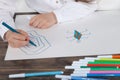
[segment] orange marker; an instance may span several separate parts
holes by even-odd
[[[108,55],[102,56],[98,56],[98,58],[111,58],[116,59],[120,59],[120,55],[119,54],[117,55]]]

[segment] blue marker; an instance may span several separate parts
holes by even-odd
[[[63,74],[63,71],[51,71],[49,72],[38,72],[34,73],[36,72],[32,73],[25,73],[17,74],[13,74],[9,75],[9,78],[19,78],[30,77],[43,76],[48,76],[59,75]]]
[[[18,31],[14,29],[10,26],[4,22],[2,22],[2,25],[9,29],[10,31],[20,34],[20,32],[18,32]],[[30,40],[29,39],[29,43],[35,46],[38,46]]]
[[[101,73],[97,74],[98,73],[94,74],[96,73],[83,73],[79,74],[71,74],[71,76],[75,76],[88,77],[120,77],[120,74],[116,73],[112,73],[111,75],[111,73],[107,73],[105,74]]]
[[[72,75],[71,80],[107,80],[107,79],[95,78],[87,78],[81,77],[73,76]]]
[[[98,76],[109,77],[120,77],[120,74],[116,73],[112,74],[107,73],[109,74],[101,74],[103,73],[99,74],[94,74],[88,73],[87,76],[91,76],[96,77],[96,76],[100,77]]]
[[[59,78],[65,80],[63,79],[70,80],[106,80],[108,79],[95,78],[89,78],[77,76],[73,76],[61,75],[57,75],[54,77]]]

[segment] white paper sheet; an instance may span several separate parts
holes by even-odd
[[[11,48],[9,45],[6,55],[5,60],[15,60],[32,59],[51,58],[58,57],[62,57],[79,56],[92,55],[111,54],[116,54],[120,53],[120,42],[119,44],[120,38],[120,11],[100,11],[102,12],[97,12],[92,15],[90,15],[87,17],[86,18],[74,21],[68,22],[63,23],[55,25],[52,27],[48,29],[43,30],[37,29],[32,28],[28,25],[29,21],[25,15],[23,16],[17,16],[16,23],[17,28],[22,29],[28,32],[30,33],[28,34],[32,34],[33,38],[32,39],[38,44],[39,42],[39,47],[36,48],[32,46],[27,46],[20,48]],[[79,40],[75,39],[74,34],[74,30],[76,30],[82,33],[81,39]],[[37,39],[37,43],[36,41]],[[27,51],[28,49],[28,53]]]

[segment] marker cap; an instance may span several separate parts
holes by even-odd
[[[66,80],[71,79],[71,77],[66,75],[55,75],[56,78],[66,79],[68,79]]]
[[[23,73],[19,74],[13,74],[9,75],[9,78],[21,78],[25,77],[25,74]]]

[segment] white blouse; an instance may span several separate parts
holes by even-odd
[[[95,1],[88,4],[89,3],[80,2],[76,2],[73,0],[26,0],[27,5],[31,8],[35,10],[40,13],[53,12],[54,12],[55,16],[56,14],[57,22],[59,23],[67,21],[69,21],[77,19],[82,18],[92,13],[97,9],[97,5]],[[13,16],[16,10],[14,9],[17,8],[14,4],[18,2],[20,0],[0,0],[0,22],[1,20],[6,22],[12,26],[15,27],[14,24],[13,20]],[[1,25],[1,22],[0,24],[0,34],[2,38],[3,38],[3,37],[5,33],[8,29],[7,29]],[[17,6],[19,6],[18,4]]]

